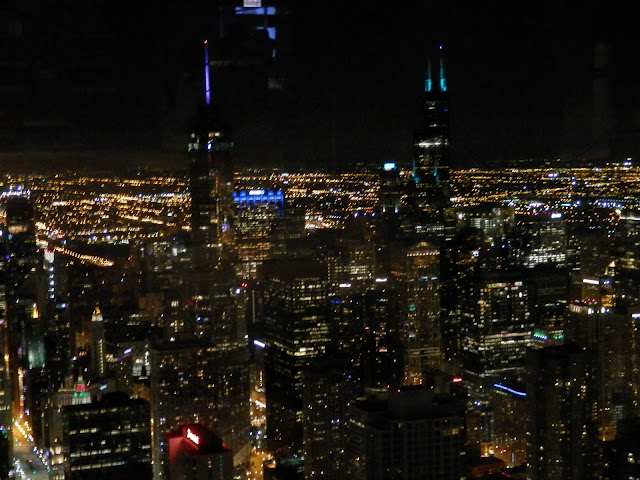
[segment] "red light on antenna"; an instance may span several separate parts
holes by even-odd
[[[204,44],[207,44],[208,42],[208,40],[204,40]]]

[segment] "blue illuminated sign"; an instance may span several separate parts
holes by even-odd
[[[263,206],[284,207],[284,194],[282,190],[266,190],[259,189],[255,190],[237,190],[233,192],[233,201],[240,207],[247,207],[245,208]]]

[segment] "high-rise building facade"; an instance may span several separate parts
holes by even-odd
[[[165,479],[168,473],[165,461],[168,445],[165,435],[187,424],[200,423],[219,434],[223,441],[229,445],[234,455],[234,466],[244,463],[250,454],[249,433],[249,382],[248,359],[244,351],[220,352],[210,343],[204,342],[190,336],[163,342],[152,347],[150,354],[151,417],[153,424],[153,440],[154,478]]]
[[[210,62],[208,44],[205,40],[204,47],[205,102],[200,106],[192,126],[188,146],[190,160],[189,175],[189,188],[191,196],[191,228],[196,260],[200,265],[216,266],[223,257],[228,260],[233,237],[233,205],[232,201],[233,183],[233,169],[231,161],[233,142],[226,127],[221,124],[215,98],[212,98]]]
[[[446,76],[444,64],[443,47],[440,45],[438,55],[428,58],[425,77],[424,94],[423,126],[416,134],[414,145],[415,153],[413,168],[413,188],[406,197],[407,202],[405,218],[409,221],[404,227],[414,235],[422,235],[443,236],[445,227],[445,210],[449,203],[450,191],[449,187],[450,165],[449,107]]]
[[[180,480],[184,479],[201,480],[230,480],[234,479],[232,453],[228,446],[219,437],[209,430],[198,424],[192,424],[183,426],[175,432],[167,435],[168,446],[166,463],[169,471],[168,480]]]
[[[91,319],[91,361],[92,373],[95,378],[104,377],[106,372],[106,344],[104,320],[100,309],[96,306]]]
[[[267,411],[268,448],[275,454],[285,454],[301,453],[303,437],[302,407],[303,375],[305,370],[313,360],[324,356],[330,341],[327,268],[325,264],[311,260],[293,260],[274,263],[265,263],[263,267],[265,332],[266,345],[265,358],[265,380]]]
[[[526,417],[528,434],[527,443],[528,473],[533,480],[548,479],[587,479],[598,478],[601,455],[599,451],[597,416],[596,359],[592,351],[579,349],[575,344],[532,350],[527,357],[527,375],[526,385],[527,407]]]
[[[151,478],[151,433],[149,404],[145,400],[128,398],[126,394],[118,392],[105,395],[102,401],[65,406],[62,410],[64,467],[66,478],[90,479],[98,477],[111,477],[142,480]]]
[[[303,403],[303,444],[305,479],[346,479],[345,464],[345,453],[347,414],[347,410],[350,400],[355,397],[353,390],[355,383],[349,362],[329,360],[315,362],[304,372]]]
[[[401,297],[405,303],[403,312],[406,317],[401,328],[403,341],[405,349],[405,384],[421,384],[423,371],[427,368],[440,368],[442,359],[440,315],[440,249],[434,244],[427,242],[420,242],[408,248],[398,248],[396,261],[392,265],[392,274],[401,291]]]
[[[465,477],[466,467],[464,460],[465,426],[462,406],[452,400],[436,399],[430,388],[413,386],[387,392],[388,398],[367,400],[354,404],[350,418],[347,450],[349,478],[361,480],[390,479],[443,479],[458,480]]]
[[[524,361],[527,350],[533,345],[532,335],[534,326],[531,320],[527,295],[527,289],[521,273],[516,271],[479,273],[462,287],[458,312],[461,341],[461,350],[460,355],[465,379],[471,382],[478,388],[483,388],[501,380],[506,376],[516,377],[524,374]]]

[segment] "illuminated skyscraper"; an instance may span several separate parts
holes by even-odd
[[[192,338],[178,338],[154,346],[151,350],[151,370],[150,375],[152,432],[153,440],[154,478],[167,479],[166,453],[168,445],[165,435],[187,424],[200,423],[206,427],[217,432],[230,447],[234,456],[234,466],[246,462],[250,453],[249,434],[249,384],[248,359],[244,351],[228,352],[219,352],[212,344]]]
[[[353,383],[348,363],[334,360],[316,362],[305,371],[303,393],[303,417],[305,472],[305,478],[310,479],[318,478],[336,480],[347,478],[344,469],[344,464],[346,413],[350,398],[349,390]]]
[[[592,351],[579,349],[575,344],[556,347],[550,347],[529,352],[527,356],[527,381],[526,385],[527,407],[526,415],[528,438],[528,473],[533,480],[546,479],[587,479],[598,478],[599,463],[600,459],[596,410],[597,398],[596,377],[595,373],[596,359]]]
[[[233,471],[232,452],[222,439],[209,430],[198,424],[184,426],[177,431],[166,436],[169,444],[166,462],[169,466],[168,480],[180,480],[184,479],[201,480],[230,480],[234,478]]]
[[[461,289],[458,317],[461,339],[461,350],[460,355],[465,379],[473,383],[476,389],[491,387],[495,381],[500,381],[505,376],[522,376],[524,372],[524,361],[527,349],[534,345],[532,336],[534,326],[530,316],[527,291],[522,274],[518,272],[491,272],[478,274],[471,278]]]
[[[25,404],[25,392],[19,383],[29,387],[31,376],[35,379],[40,376],[40,368],[34,369],[33,375],[23,375],[29,371],[28,356],[32,326],[37,319],[33,319],[34,311],[37,295],[37,269],[40,261],[38,248],[36,243],[33,205],[30,198],[30,192],[18,189],[3,195],[3,202],[6,218],[6,228],[8,252],[6,257],[6,318],[8,333],[8,348],[10,377],[12,381],[12,399],[15,415],[24,414]]]
[[[440,266],[440,251],[436,245],[426,242],[420,242],[408,248],[397,248],[396,257],[392,267],[392,274],[398,283],[401,297],[405,303],[403,311],[406,316],[401,328],[402,337],[405,350],[405,384],[415,384],[422,383],[422,373],[428,367],[441,368],[442,346],[440,323],[440,294],[439,290]]]
[[[91,360],[92,374],[96,377],[104,377],[106,370],[106,357],[105,330],[103,317],[99,308],[96,306],[91,318]]]
[[[235,190],[232,195],[236,210],[236,245],[238,252],[236,267],[236,274],[244,280],[256,279],[258,268],[265,260],[272,258],[283,250],[280,239],[281,227],[284,223],[285,211],[285,198],[283,190],[266,190],[262,188],[247,190]]]
[[[421,130],[416,133],[414,146],[415,152],[413,167],[413,187],[407,198],[405,221],[403,227],[407,234],[420,235],[424,234],[442,236],[445,228],[445,210],[448,206],[450,194],[449,183],[450,159],[449,128],[449,106],[443,53],[441,45],[436,61],[433,57],[428,57],[425,75],[424,94],[424,122]]]
[[[197,262],[202,266],[218,264],[223,256],[230,260],[228,255],[233,239],[232,219],[233,213],[233,170],[231,162],[231,154],[233,143],[226,128],[219,122],[219,113],[212,95],[208,42],[204,41],[205,102],[198,110],[189,139],[188,152],[191,160],[189,171],[189,188],[191,193],[192,235]]]
[[[329,331],[327,266],[321,263],[309,260],[293,260],[289,261],[267,262],[263,265],[264,279],[264,305],[266,344],[265,371],[268,441],[269,448],[273,454],[293,454],[302,452],[303,432],[303,416],[302,399],[304,371],[312,361],[325,355],[330,340]]]
[[[75,403],[62,409],[64,466],[67,478],[89,479],[98,477],[134,479],[141,480],[151,478],[151,444],[149,404],[141,399],[130,399],[124,393],[112,393],[107,395],[100,401],[92,403],[88,402]]]
[[[465,477],[466,466],[464,462],[465,425],[462,405],[450,398],[437,398],[429,388],[412,386],[388,392],[388,398],[370,399],[356,403],[352,408],[348,428],[349,433],[346,451],[348,462],[348,478],[361,480],[394,479],[412,480],[437,479],[458,480]]]

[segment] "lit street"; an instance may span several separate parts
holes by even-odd
[[[14,428],[14,467],[20,476],[15,477],[24,480],[47,480],[49,476],[48,470],[38,454],[34,450],[35,446],[29,433],[24,428],[24,424],[20,425],[14,424],[16,428]]]

